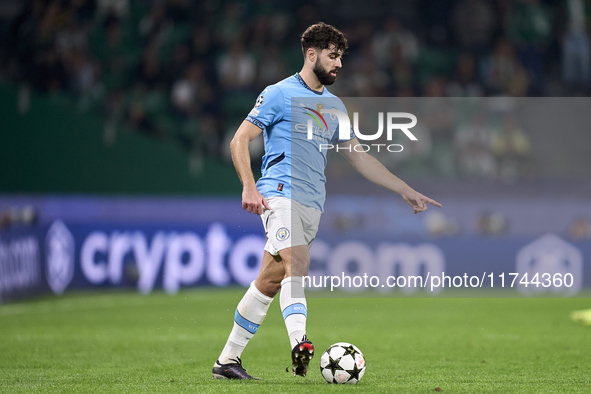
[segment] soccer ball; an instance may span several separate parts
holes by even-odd
[[[363,355],[357,347],[349,343],[343,342],[332,344],[323,354],[320,360],[320,367],[322,375],[328,383],[336,383],[340,384],[345,383],[355,384],[361,379],[365,371],[365,360]]]

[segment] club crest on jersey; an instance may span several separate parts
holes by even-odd
[[[276,234],[276,237],[278,241],[283,241],[288,239],[290,235],[290,233],[288,229],[284,227],[278,230]]]

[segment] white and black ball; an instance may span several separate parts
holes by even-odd
[[[320,361],[320,367],[322,375],[327,382],[341,384],[345,383],[354,384],[360,381],[365,371],[365,359],[361,351],[355,346],[349,343],[343,342],[332,344],[322,355]]]

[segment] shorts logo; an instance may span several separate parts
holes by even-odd
[[[288,239],[290,235],[290,233],[288,229],[284,227],[278,230],[276,234],[276,237],[278,241],[283,241]]]

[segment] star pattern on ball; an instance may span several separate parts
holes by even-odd
[[[347,371],[350,375],[350,380],[353,379],[359,380],[359,374],[361,370],[357,367],[357,364],[354,364],[354,368],[351,370],[347,370]]]
[[[332,345],[323,353],[320,364],[321,374],[327,383],[339,384],[350,383],[355,384],[359,382],[363,376],[365,371],[365,364],[364,357],[360,350],[350,343],[344,342],[340,342]]]
[[[335,360],[331,359],[333,358],[329,356],[329,362],[325,369],[329,369],[331,370],[331,374],[334,375],[335,371],[338,370],[342,370],[342,366],[341,368],[338,364],[338,360],[340,359]]]
[[[352,345],[350,345],[346,347],[344,346],[342,347],[346,350],[345,351],[344,355],[350,355],[354,356],[356,352],[356,351]]]

